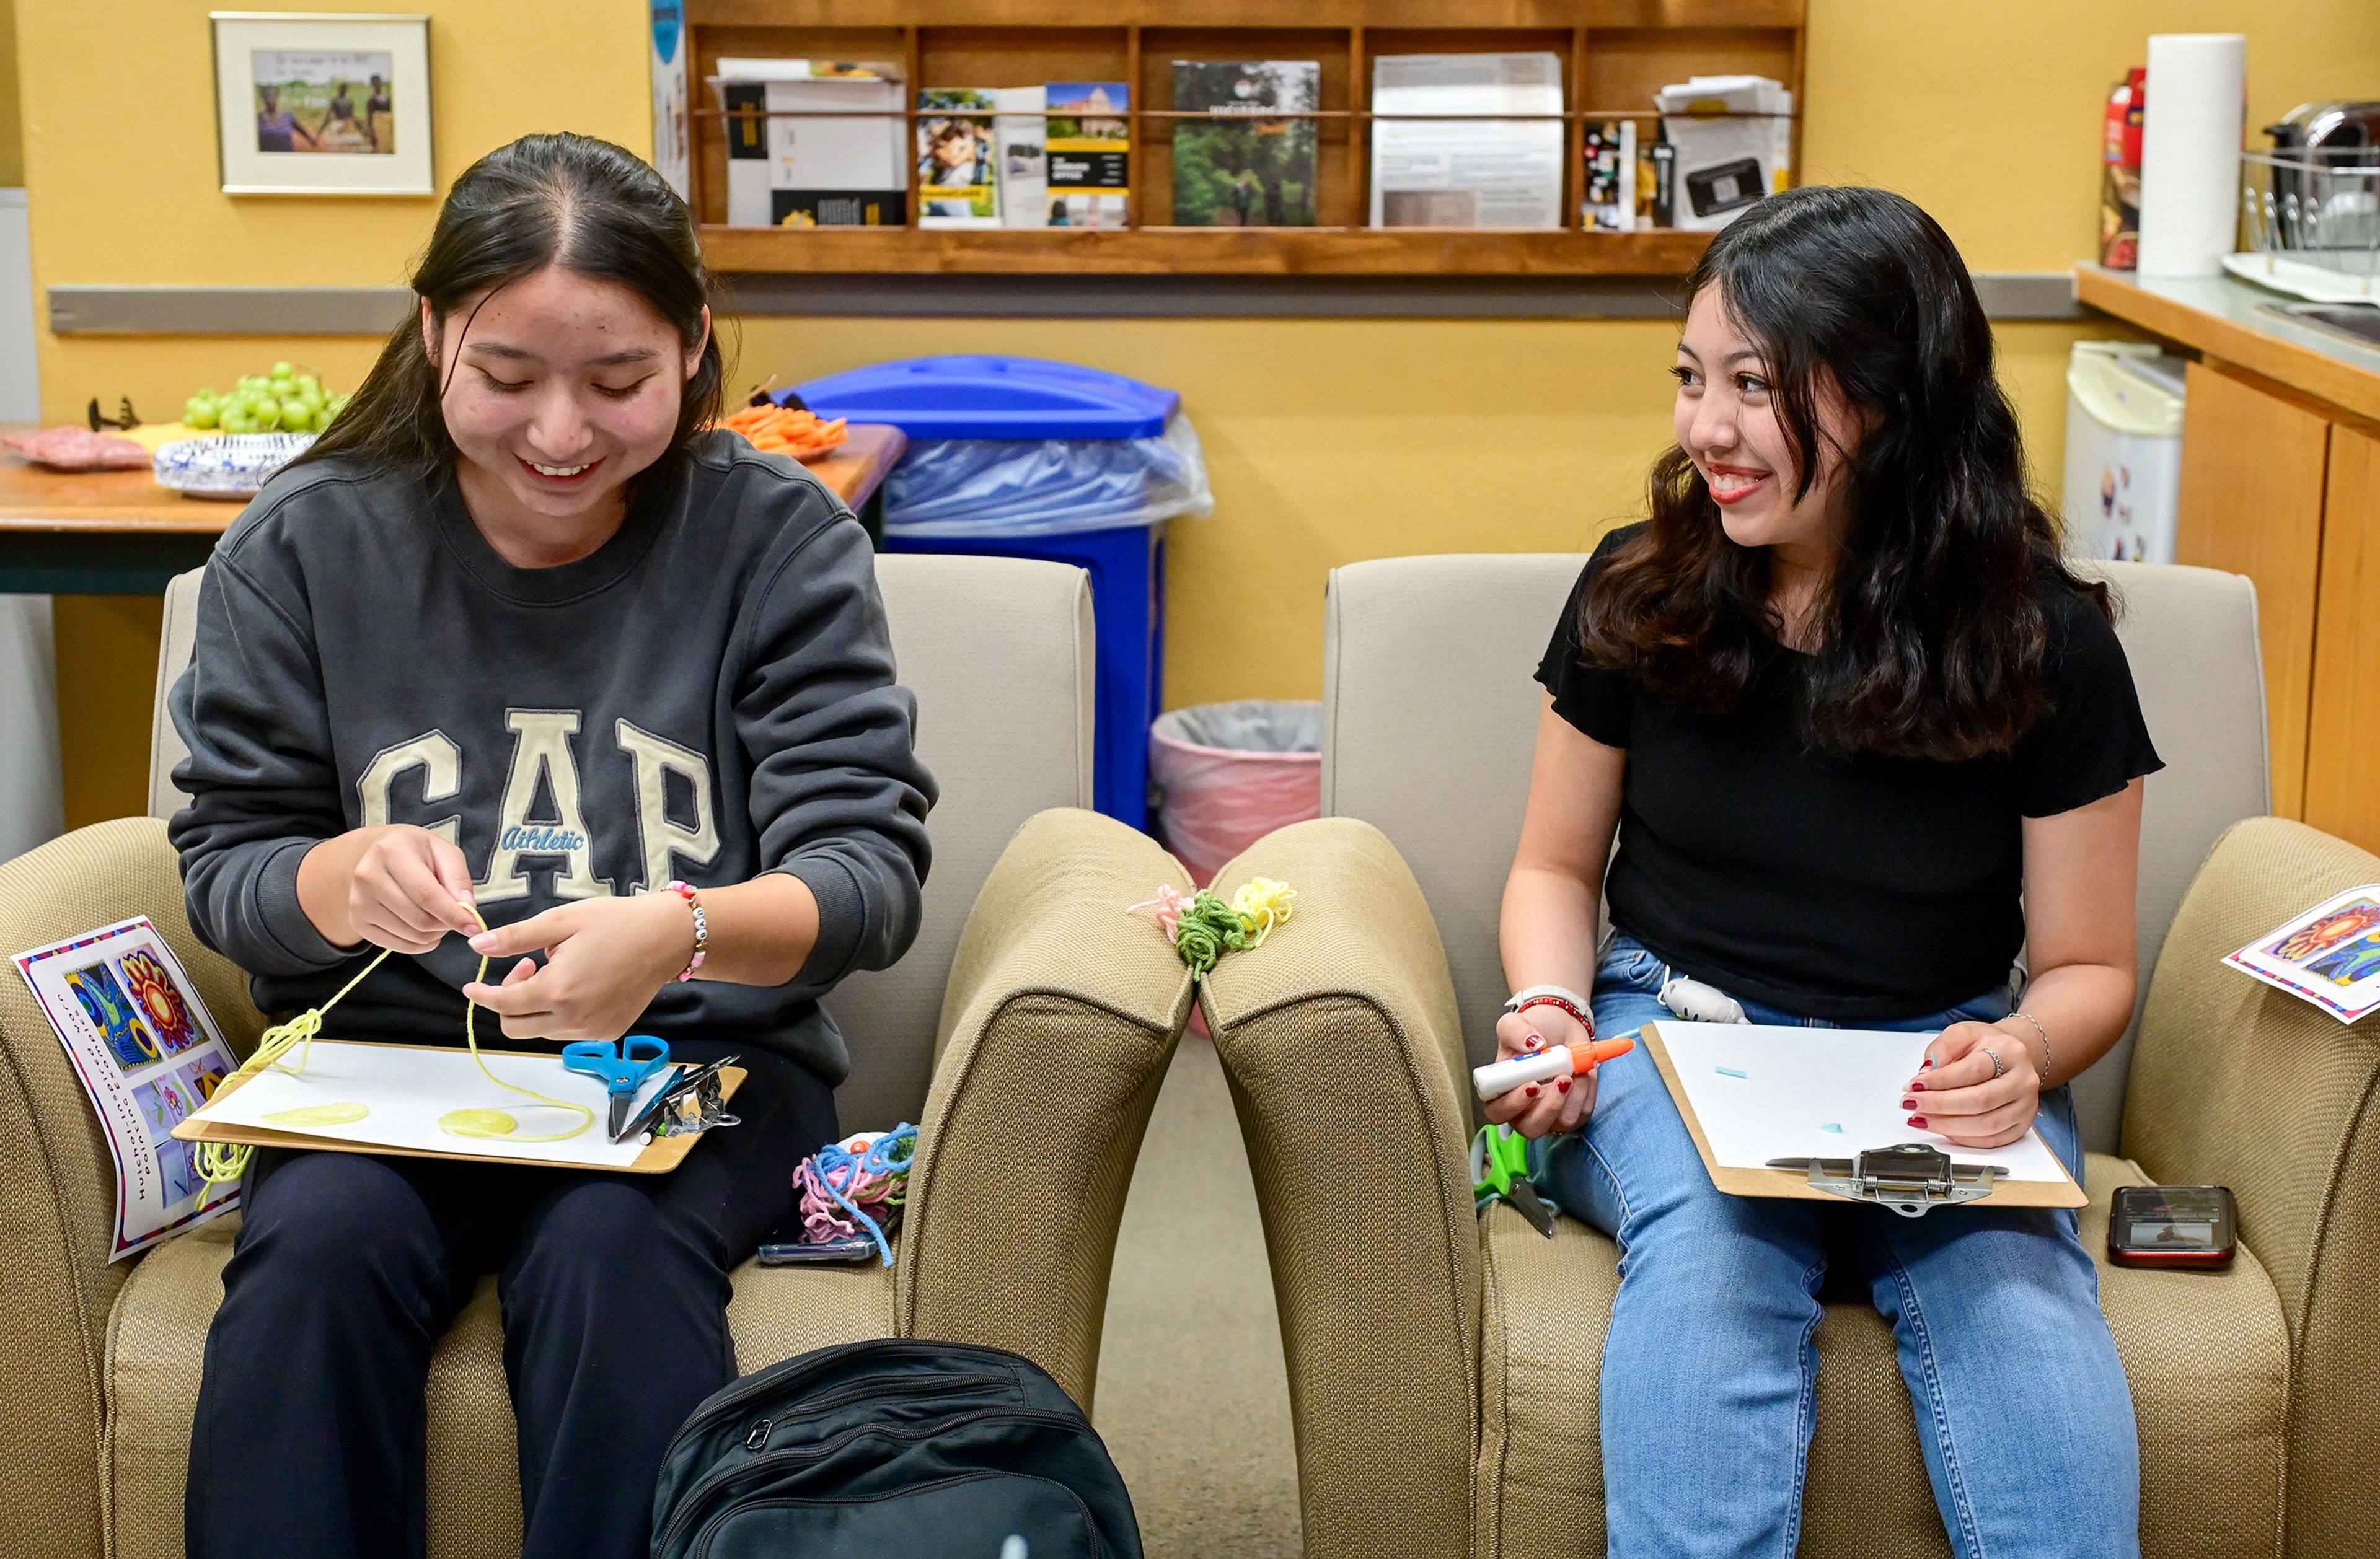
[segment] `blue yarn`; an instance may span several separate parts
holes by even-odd
[[[849,1167],[848,1184],[868,1177],[905,1173],[914,1158],[917,1127],[905,1122],[892,1130],[876,1137],[866,1151],[856,1154],[837,1142],[830,1142],[811,1155],[820,1181],[832,1200],[864,1228],[879,1250],[882,1266],[894,1265],[892,1246],[881,1227],[847,1196],[837,1182],[836,1171]]]

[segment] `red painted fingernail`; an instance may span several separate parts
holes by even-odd
[[[1527,1042],[1527,1048],[1533,1052],[1542,1048],[1542,1039],[1533,1035]]]
[[[1936,1064],[1935,1060],[1930,1055],[1924,1059],[1924,1069],[1930,1069],[1934,1068]]]
[[[1566,1093],[1572,1088],[1572,1080],[1563,1079],[1558,1081],[1555,1085],[1559,1093]]]
[[[1920,1129],[1925,1129],[1927,1124],[1925,1117],[1913,1115],[1909,1118],[1908,1123]]]
[[[1916,1081],[1912,1083],[1911,1088],[1912,1093],[1925,1091],[1926,1085],[1921,1081]]]
[[[1540,1089],[1535,1084],[1526,1085],[1525,1092],[1526,1096],[1534,1098],[1539,1094]]]
[[[1905,1110],[1913,1110],[1915,1106],[1913,1098],[1905,1098],[1900,1103]]]

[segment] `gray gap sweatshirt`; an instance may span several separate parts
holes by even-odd
[[[784,870],[810,886],[820,911],[818,946],[795,981],[772,989],[704,981],[673,983],[655,997],[638,1032],[712,1037],[781,1049],[839,1082],[849,1058],[819,999],[851,970],[890,966],[915,938],[929,852],[925,820],[937,789],[912,747],[916,701],[895,674],[868,539],[844,506],[799,465],[714,431],[679,475],[638,497],[620,531],[589,557],[557,568],[516,569],[497,555],[470,521],[452,483],[407,483],[336,460],[304,466],[272,483],[216,547],[200,595],[194,659],[171,694],[171,717],[191,753],[174,779],[194,800],[170,825],[199,937],[250,972],[255,1000],[268,1013],[298,1010],[327,999],[372,953],[333,946],[307,920],[295,891],[299,860],[314,842],[368,824],[411,823],[443,833],[464,850],[489,924],[507,924],[571,900],[660,889],[672,878],[719,887]],[[453,935],[426,956],[394,955],[336,1008],[324,1031],[337,1037],[457,1045],[477,955]]]

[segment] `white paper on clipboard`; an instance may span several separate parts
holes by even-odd
[[[309,1137],[356,1144],[586,1166],[590,1168],[625,1169],[638,1159],[645,1144],[638,1139],[615,1145],[607,1136],[608,1094],[600,1079],[565,1070],[558,1057],[487,1054],[488,1067],[507,1082],[589,1107],[595,1123],[561,1141],[455,1136],[441,1128],[439,1118],[459,1108],[493,1108],[512,1116],[527,1136],[568,1130],[580,1118],[490,1082],[465,1049],[316,1040],[302,1057],[303,1073],[293,1075],[281,1068],[301,1064],[299,1048],[195,1113],[198,1119],[241,1127],[299,1132]],[[361,1105],[367,1113],[351,1122],[298,1124],[278,1117],[288,1111],[334,1105]],[[642,1085],[635,1107],[641,1107],[674,1074],[664,1067]]]
[[[2036,1130],[2004,1148],[1980,1149],[1956,1146],[1942,1135],[1906,1124],[1911,1112],[1899,1107],[1906,1086],[1919,1072],[1931,1033],[1674,1021],[1664,1019],[1658,1027],[1716,1163],[1724,1167],[1760,1168],[1779,1158],[1849,1158],[1864,1150],[1916,1142],[1946,1150],[1960,1163],[1988,1163],[2000,1166],[2009,1180],[2062,1183],[2069,1178]]]

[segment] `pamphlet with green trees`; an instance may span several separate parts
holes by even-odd
[[[1173,61],[1173,108],[1179,112],[1206,111],[1209,118],[1172,120],[1173,222],[1176,225],[1314,226],[1319,127],[1313,118],[1266,118],[1266,111],[1308,113],[1319,110],[1319,62],[1311,61],[1225,62]]]

